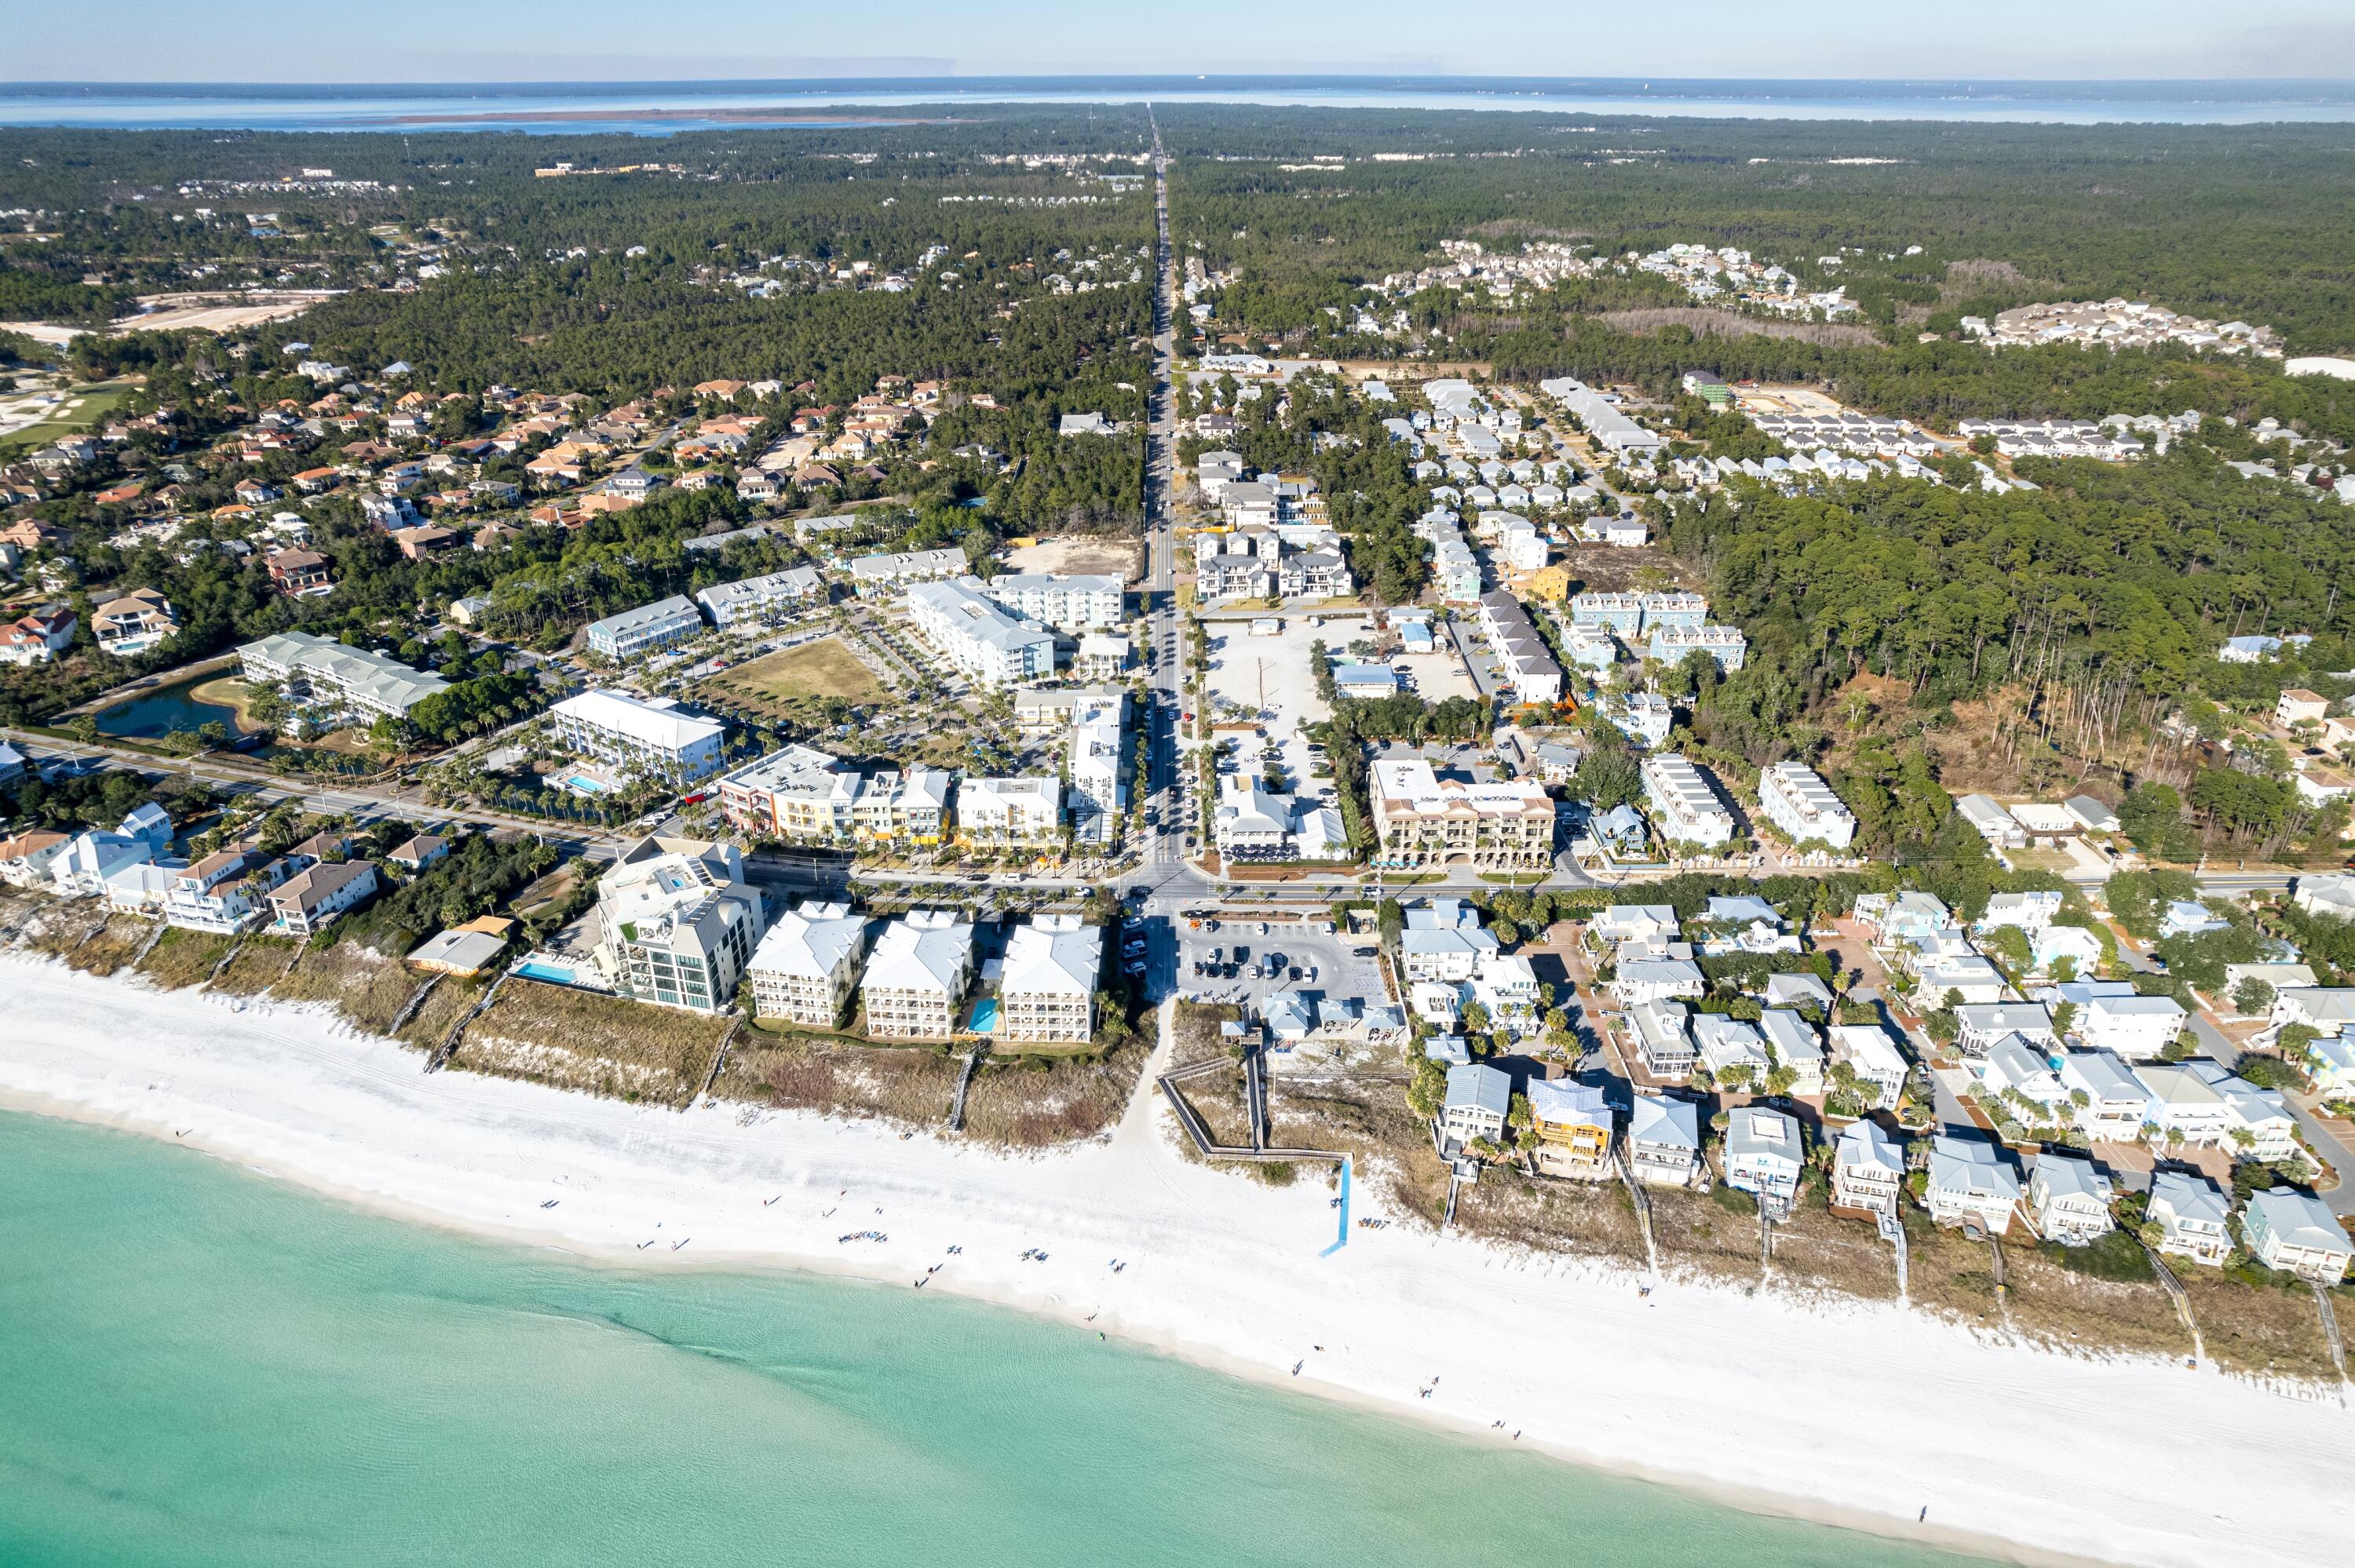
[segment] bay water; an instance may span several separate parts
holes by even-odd
[[[1071,1328],[928,1293],[795,1275],[616,1269],[452,1235],[355,1211],[190,1150],[58,1120],[0,1112],[0,1563],[15,1568],[606,1565],[870,1564],[944,1554],[958,1568],[1076,1564],[1516,1565],[1922,1568],[1972,1561],[1851,1531],[1769,1517],[1231,1379]]]

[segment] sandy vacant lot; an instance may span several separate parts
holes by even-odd
[[[1007,563],[1012,572],[1075,575],[1117,575],[1131,582],[1137,580],[1142,571],[1141,549],[1136,540],[1081,535],[1044,540],[1035,545],[1011,551]]]

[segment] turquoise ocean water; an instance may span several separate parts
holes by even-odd
[[[607,1271],[362,1215],[205,1157],[112,1132],[0,1113],[0,1564],[261,1567],[339,1565],[832,1565],[943,1558],[956,1568],[1068,1564],[1513,1565],[1924,1568],[1969,1561],[1837,1530],[1764,1518],[1258,1387],[1008,1312],[899,1289],[805,1277]]]

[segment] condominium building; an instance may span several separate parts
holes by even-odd
[[[1057,643],[1052,632],[1012,616],[985,594],[978,579],[966,577],[949,581],[918,583],[907,591],[906,603],[916,630],[948,663],[980,684],[995,686],[1053,675]]]
[[[623,661],[675,646],[702,633],[705,625],[696,602],[683,596],[674,596],[592,622],[586,630],[589,650],[612,660]]]
[[[1076,634],[1116,626],[1124,618],[1124,579],[1114,576],[1033,574],[1003,574],[978,584],[985,595],[1018,619]]]
[[[1761,815],[1796,844],[1817,841],[1832,849],[1847,849],[1853,842],[1857,825],[1855,818],[1817,772],[1796,760],[1785,760],[1764,769],[1759,779]]]
[[[1077,915],[1042,915],[1012,930],[1005,952],[999,987],[996,1037],[1007,1041],[1036,1043],[1082,1043],[1092,1038],[1095,990],[1103,955],[1102,929],[1082,925]]]
[[[1385,868],[1412,868],[1461,863],[1485,868],[1544,870],[1552,862],[1555,807],[1541,787],[1531,779],[1479,783],[1439,779],[1430,763],[1420,759],[1385,759],[1374,763],[1371,795],[1379,841],[1377,865]]]
[[[742,880],[741,853],[733,845],[649,837],[630,847],[599,881],[599,967],[619,992],[636,1000],[705,1012],[723,1012],[730,1004],[763,924],[763,896]]]
[[[847,570],[855,591],[863,597],[897,588],[910,583],[935,580],[962,574],[968,569],[968,559],[961,549],[941,548],[932,550],[881,554],[858,557],[848,563]]]
[[[796,842],[848,845],[866,841],[924,844],[938,842],[945,830],[953,777],[945,770],[923,767],[864,775],[833,757],[807,747],[793,744],[737,769],[719,779],[717,790],[724,816],[741,832]]]
[[[913,909],[892,921],[874,947],[861,988],[868,1035],[879,1039],[948,1039],[954,1033],[957,1009],[974,976],[974,927],[952,911]]]
[[[792,609],[826,602],[824,585],[816,567],[805,566],[713,586],[701,590],[694,597],[714,625],[723,630],[741,625],[773,622]]]
[[[683,786],[718,773],[723,763],[724,726],[719,721],[687,712],[669,698],[644,698],[626,692],[601,689],[577,694],[554,705],[549,714],[568,749]]]
[[[837,1028],[848,1006],[867,945],[868,921],[853,913],[849,904],[805,899],[780,918],[762,938],[747,966],[746,978],[752,988],[756,1017],[782,1019],[818,1028]]]
[[[289,698],[324,718],[367,724],[379,717],[401,718],[421,701],[446,690],[449,683],[438,675],[417,671],[385,655],[304,632],[293,631],[272,634],[239,649],[245,680],[281,685]]]
[[[961,832],[985,843],[1043,842],[1054,839],[1060,831],[1062,794],[1060,781],[1052,776],[966,779],[960,784],[957,799],[957,822]]]
[[[1640,769],[1655,827],[1661,837],[1672,842],[1707,846],[1726,843],[1734,834],[1734,821],[1706,777],[1679,754],[1663,753],[1646,758]]]

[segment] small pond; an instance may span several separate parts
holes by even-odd
[[[158,687],[101,711],[96,719],[100,733],[133,739],[156,740],[175,732],[197,730],[208,723],[221,723],[234,736],[247,732],[240,724],[237,709],[229,704],[199,700],[195,694],[197,689],[220,677],[217,673]]]

